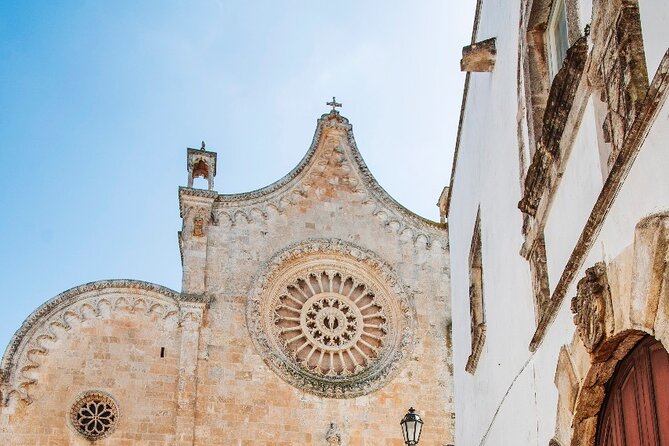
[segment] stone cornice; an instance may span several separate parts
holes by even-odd
[[[179,189],[179,205],[180,215],[183,219],[184,211],[184,200],[191,200],[195,202],[199,202],[205,205],[211,205],[218,195],[217,191],[210,190],[198,189],[180,186]]]
[[[180,301],[185,302],[192,303],[196,303],[207,304],[211,303],[212,298],[209,296],[197,294],[193,294],[181,293],[180,296]]]

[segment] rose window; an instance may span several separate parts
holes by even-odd
[[[76,401],[73,405],[70,412],[70,419],[73,426],[79,434],[90,440],[95,440],[103,438],[110,434],[116,427],[119,417],[118,408],[114,400],[107,394],[100,392],[87,392]]]
[[[314,373],[331,376],[351,375],[359,372],[377,358],[384,345],[384,339],[387,333],[387,317],[382,306],[369,286],[350,276],[346,277],[337,272],[322,272],[318,274],[310,274],[289,284],[277,301],[274,321],[278,336],[282,340],[283,350],[303,368]]]
[[[333,239],[311,239],[289,247],[279,252],[262,267],[249,293],[246,318],[250,334],[261,357],[280,377],[299,389],[321,396],[333,398],[348,398],[370,393],[388,382],[406,361],[414,342],[415,330],[415,311],[412,303],[392,269],[372,252],[344,241]]]

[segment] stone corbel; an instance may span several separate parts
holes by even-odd
[[[491,38],[463,47],[462,58],[460,62],[461,71],[466,72],[492,72],[494,69],[496,58],[496,38]]]

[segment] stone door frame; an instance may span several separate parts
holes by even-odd
[[[586,270],[585,277],[579,281],[577,294],[572,300],[572,309],[577,330],[571,343],[562,347],[558,358],[555,381],[559,393],[555,436],[549,444],[567,446],[595,446],[598,418],[606,397],[605,387],[614,373],[617,365],[644,336],[649,335],[657,338],[669,352],[669,210],[644,218],[636,225],[633,244],[607,264],[599,262]]]

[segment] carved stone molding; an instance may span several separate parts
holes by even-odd
[[[665,54],[654,76],[637,117],[627,134],[623,148],[613,165],[607,179],[576,244],[556,285],[550,300],[530,344],[530,350],[534,351],[540,345],[547,330],[554,319],[566,294],[597,238],[599,231],[639,152],[647,134],[659,115],[660,110],[664,104],[669,93],[669,49]]]
[[[314,186],[323,175],[327,166],[336,167],[338,187],[346,187],[384,227],[391,229],[406,240],[415,244],[422,243],[428,250],[436,239],[444,250],[448,245],[445,224],[437,223],[414,214],[394,200],[376,181],[365,164],[357,148],[351,126],[346,118],[336,113],[324,114],[319,120],[311,146],[302,160],[291,172],[278,181],[264,188],[247,193],[218,195],[212,211],[214,225],[226,224],[235,225],[240,223],[249,224],[267,220],[274,213],[282,214],[289,207],[296,205],[304,198],[318,192]]]
[[[542,132],[525,179],[524,195],[518,205],[519,209],[526,214],[535,215],[539,203],[549,182],[550,170],[560,158],[560,145],[566,124],[573,105],[577,89],[584,71],[588,53],[587,37],[583,37],[578,39],[568,51],[562,67],[556,75],[552,82],[545,111],[544,110]]]
[[[77,320],[82,322],[89,319],[114,314],[119,310],[156,316],[162,320],[172,319],[175,324],[180,324],[183,317],[190,317],[188,311],[183,312],[179,309],[182,305],[180,294],[167,288],[146,282],[130,280],[107,280],[90,283],[73,288],[62,293],[42,305],[29,316],[13,337],[2,359],[1,378],[3,404],[7,404],[9,396],[17,395],[28,404],[32,401],[28,388],[37,383],[33,373],[26,374],[27,371],[33,372],[40,367],[44,358],[49,352],[49,345],[60,337],[63,331],[71,330],[71,321]]]
[[[592,34],[595,51],[591,68],[592,76],[598,86],[608,108],[603,125],[603,134],[606,142],[611,142],[612,148],[608,163],[609,169],[621,151],[626,135],[640,112],[649,84],[641,27],[638,1],[622,0],[597,0],[593,6],[593,19]]]
[[[118,425],[120,417],[118,405],[112,396],[105,392],[95,390],[97,391],[87,391],[77,397],[76,401],[72,405],[69,411],[69,416],[70,424],[77,433],[86,439],[92,442],[105,438],[112,434]]]
[[[555,380],[560,398],[558,404],[556,437],[564,444],[575,446],[594,446],[597,431],[598,417],[606,397],[607,383],[613,375],[620,360],[646,335],[650,335],[661,341],[665,348],[669,348],[669,286],[666,279],[669,275],[669,211],[643,218],[636,226],[632,249],[625,249],[606,265],[601,261],[586,270],[584,278],[577,285],[578,294],[572,301],[572,308],[577,312],[574,319],[577,334],[569,345],[562,348],[557,363]]]
[[[374,391],[391,379],[404,363],[414,346],[416,317],[412,300],[390,267],[369,250],[337,239],[315,239],[293,245],[279,252],[261,270],[249,294],[247,305],[247,324],[256,348],[264,360],[280,377],[299,389],[321,396],[336,398],[351,398]]]
[[[577,295],[571,300],[571,309],[574,314],[574,321],[579,335],[587,351],[591,353],[597,348],[606,335],[606,327],[607,317],[611,319],[611,300],[606,269],[606,265],[602,262],[598,262],[592,267],[586,269],[585,276],[577,283]]]
[[[485,309],[483,264],[482,257],[480,208],[476,216],[470,248],[469,261],[469,288],[470,310],[470,321],[471,351],[464,369],[469,373],[474,374],[485,342],[486,332],[486,320]]]

